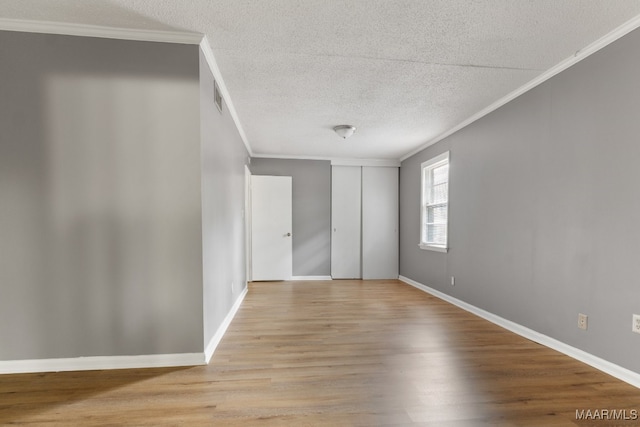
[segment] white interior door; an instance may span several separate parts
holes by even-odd
[[[399,259],[398,253],[399,239],[398,233],[399,215],[399,181],[398,176],[399,172],[397,167],[362,167],[362,207],[363,211],[362,224],[362,279],[397,279]]]
[[[292,177],[251,175],[251,214],[252,280],[256,281],[273,280],[290,280],[292,275]]]
[[[361,278],[361,166],[332,166],[332,190],[331,194],[332,204],[331,210],[332,220],[331,263],[331,274],[333,279],[344,279]]]
[[[252,175],[249,169],[245,164],[245,189],[244,212],[243,212],[245,227],[245,268],[246,280],[247,282],[252,280],[251,267],[252,269],[251,246],[251,175]]]

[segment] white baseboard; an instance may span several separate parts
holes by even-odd
[[[138,355],[132,356],[97,356],[69,358],[0,361],[0,374],[10,374],[44,372],[79,371],[92,370],[123,369],[161,367],[171,367],[201,365],[205,364],[204,353],[184,353],[179,354]]]
[[[638,388],[640,388],[640,374],[593,355],[584,351],[506,319],[472,305],[446,294],[403,276],[399,276],[399,280],[414,287],[465,310],[521,336],[562,353],[584,363]]]
[[[296,281],[319,281],[332,280],[331,276],[292,276],[291,280]]]
[[[212,357],[216,349],[219,344],[240,307],[248,291],[248,285],[244,289],[235,302],[231,309],[218,329],[207,345],[204,352],[205,364],[208,364]]]
[[[220,327],[207,346],[204,352],[196,353],[168,354],[123,356],[97,356],[69,358],[0,361],[0,374],[10,374],[44,372],[82,371],[91,370],[126,369],[164,367],[192,366],[208,364],[214,352],[239,308],[249,288],[245,288],[236,301]]]

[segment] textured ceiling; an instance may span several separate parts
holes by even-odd
[[[608,33],[640,14],[640,0],[631,0],[204,0],[0,0],[0,17],[150,30],[195,32],[206,34],[253,153],[259,155],[331,158],[398,158],[434,139]],[[344,141],[332,132],[333,125],[352,124],[359,128],[353,137]]]

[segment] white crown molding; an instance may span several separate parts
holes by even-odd
[[[227,108],[236,126],[242,140],[248,152],[252,155],[251,148],[215,59],[210,45],[205,35],[198,33],[165,31],[119,28],[91,25],[42,21],[20,20],[0,18],[0,30],[78,36],[138,41],[161,42],[183,44],[194,44],[199,45],[222,94]]]
[[[134,356],[100,356],[69,358],[0,361],[0,374],[10,374],[44,372],[79,371],[90,370],[125,369],[161,367],[193,366],[206,364],[204,353],[185,353],[179,354],[138,355]]]
[[[516,334],[550,348],[582,362],[638,388],[640,388],[640,373],[635,372],[576,348],[550,337],[486,311],[463,301],[420,283],[406,277],[400,275],[399,280],[420,290],[434,296],[493,323]]]
[[[396,159],[365,159],[343,158],[339,158],[316,156],[292,155],[254,153],[251,158],[281,159],[288,160],[307,160],[326,161],[330,161],[332,165],[347,166],[375,166],[398,167],[400,166],[400,161]]]
[[[363,166],[386,167],[399,167],[401,163],[397,160],[393,159],[331,159],[331,166]]]
[[[640,14],[619,27],[584,48],[577,51],[571,57],[567,58],[529,82],[500,99],[491,104],[454,127],[423,144],[401,157],[399,160],[403,161],[471,124],[548,80],[559,73],[576,64],[584,59],[634,30],[640,27]]]
[[[291,155],[277,154],[255,153],[252,156],[252,158],[280,159],[293,160],[308,160],[325,161],[329,161],[332,159],[328,157],[318,156]]]
[[[328,281],[332,280],[331,276],[292,276],[291,279],[293,281]]]
[[[216,81],[224,99],[224,102],[236,126],[238,132],[250,156],[254,156],[252,150],[245,133],[238,115],[225,84],[209,43],[207,37],[203,36],[200,42],[200,47],[203,53],[211,71]]]
[[[245,287],[243,291],[236,300],[234,304],[231,309],[214,335],[209,342],[205,349],[204,355],[205,357],[205,363],[208,364],[212,357],[216,349],[226,332],[228,328],[240,307],[248,291],[248,288],[245,283]]]
[[[199,44],[203,38],[203,34],[186,32],[149,30],[140,29],[118,28],[94,25],[90,25],[70,23],[27,20],[21,20],[0,18],[0,30],[23,32],[78,36],[128,40],[140,41],[161,42],[184,44]]]

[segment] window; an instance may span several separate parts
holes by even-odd
[[[421,165],[422,177],[421,217],[421,233],[419,246],[423,249],[446,252],[448,247],[448,242],[447,238],[448,230],[448,201],[449,165],[449,152],[444,153],[425,162]]]

